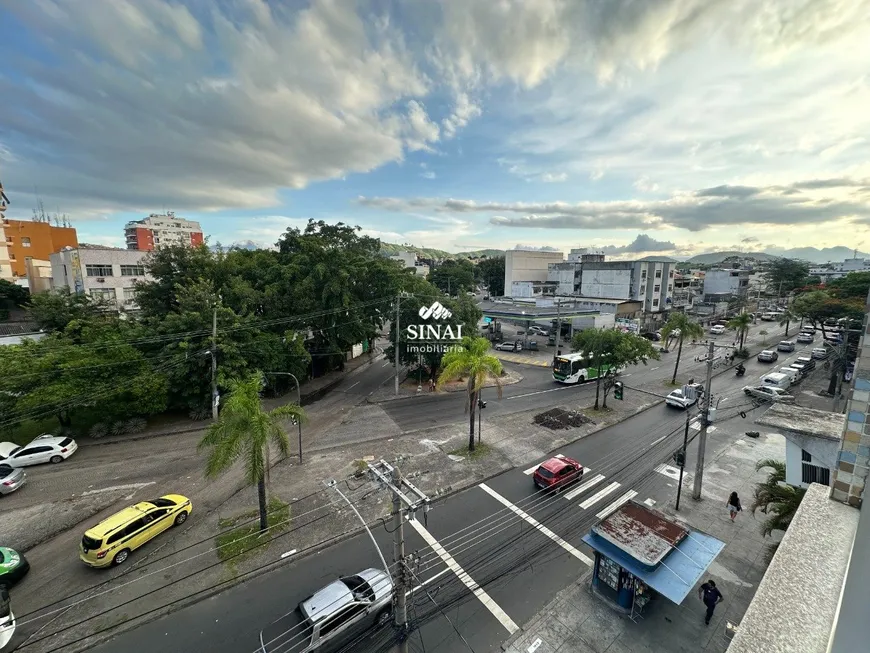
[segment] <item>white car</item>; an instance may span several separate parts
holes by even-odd
[[[755,398],[775,402],[789,403],[794,401],[794,397],[788,394],[783,390],[779,388],[767,386],[745,386],[743,389],[744,393]]]
[[[666,405],[685,409],[695,404],[698,399],[698,393],[690,393],[690,395],[685,394],[682,389],[674,389],[666,398]]]
[[[716,335],[720,335],[725,333],[726,329],[726,327],[722,325],[715,325],[710,328],[710,333]]]
[[[522,351],[523,347],[523,343],[520,341],[513,342],[505,341],[507,342],[498,343],[495,347],[496,350],[503,351]]]
[[[45,463],[59,463],[71,456],[77,449],[77,445],[73,439],[68,437],[59,437],[48,434],[39,436],[26,446],[16,448],[3,463],[11,467],[16,468]]]
[[[822,360],[827,358],[829,354],[828,350],[823,347],[821,348],[814,348],[811,355],[813,359]]]
[[[10,442],[0,442],[0,464],[5,464],[10,456],[15,452],[20,449],[20,446],[14,443]]]

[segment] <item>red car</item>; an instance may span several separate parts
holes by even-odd
[[[575,460],[567,457],[554,457],[542,463],[535,471],[533,477],[536,486],[543,489],[558,489],[582,478],[584,470],[583,466]]]

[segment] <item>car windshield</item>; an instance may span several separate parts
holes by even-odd
[[[671,392],[671,396],[674,398],[683,398],[683,394],[681,390],[675,390]]]
[[[539,467],[537,471],[539,475],[545,478],[546,478],[550,479],[555,477],[554,473],[550,471],[543,467]]]
[[[13,472],[13,468],[7,465],[0,465],[0,478],[4,478],[12,474]]]
[[[174,501],[167,498],[159,498],[148,501],[157,507],[171,507],[177,505]]]

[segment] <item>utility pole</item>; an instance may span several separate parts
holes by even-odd
[[[690,417],[688,409],[686,412],[686,420],[684,432],[684,440],[681,452],[681,459],[678,487],[676,499],[675,510],[678,511],[679,509],[683,479],[686,457],[690,424]]]
[[[556,298],[557,316],[556,336],[555,341],[556,350],[554,354],[554,363],[556,357],[560,352],[561,321],[560,307],[560,303],[558,298]]]
[[[218,401],[217,378],[216,340],[217,338],[217,304],[213,309],[212,341],[211,346],[211,358],[212,368],[211,372],[212,392],[212,417],[215,422],[218,418]]]
[[[396,340],[395,344],[394,363],[396,369],[395,382],[395,395],[399,394],[400,357],[400,301],[403,293],[398,293],[396,301],[396,305],[395,336]]]
[[[711,388],[713,368],[714,351],[715,343],[711,340],[708,347],[707,370],[704,401],[705,401],[700,434],[699,434],[698,457],[694,481],[693,496],[694,500],[700,500],[703,476],[704,462],[707,432],[709,423],[710,408],[712,403]]]

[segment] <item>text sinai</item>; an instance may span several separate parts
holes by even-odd
[[[462,340],[462,325],[430,325],[420,324],[418,325],[409,325],[407,328],[409,339],[414,340]]]

